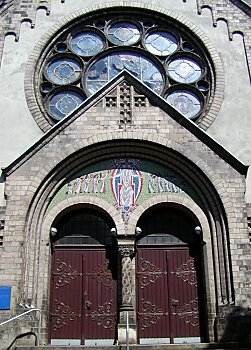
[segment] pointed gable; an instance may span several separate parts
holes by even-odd
[[[71,150],[71,145],[77,141],[82,142],[82,145],[88,145],[88,139],[92,137],[97,140],[101,139],[105,140],[105,136],[98,137],[107,133],[114,133],[114,139],[119,140],[121,132],[130,132],[133,138],[138,139],[137,135],[139,132],[151,135],[161,135],[164,139],[180,143],[185,149],[187,141],[190,145],[192,141],[200,142],[242,174],[246,174],[247,167],[244,165],[222,146],[201,129],[192,121],[186,118],[161,97],[156,94],[140,81],[125,71],[108,83],[100,90],[88,99],[75,111],[59,122],[51,129],[36,143],[26,152],[4,170],[6,175],[10,174],[27,161],[31,161],[32,156],[41,157],[46,161],[50,159],[50,154],[57,154],[67,149]],[[42,155],[47,149],[51,150],[44,159]]]

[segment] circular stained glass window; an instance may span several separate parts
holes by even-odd
[[[196,117],[201,111],[203,106],[202,102],[202,98],[198,94],[193,92],[189,90],[182,89],[178,89],[171,92],[165,97],[168,103],[173,107],[178,110],[181,114],[190,119],[192,119]]]
[[[201,65],[196,59],[188,57],[179,57],[170,61],[167,66],[169,76],[174,80],[178,82],[185,83],[193,83],[200,79],[201,78],[203,74],[203,70]]]
[[[152,32],[146,36],[145,41],[145,46],[149,52],[150,52],[155,55],[161,56],[165,56],[169,55],[173,53],[178,49],[179,43],[178,39],[172,34],[166,31],[154,31],[156,32]]]
[[[54,119],[59,120],[63,119],[64,118],[69,114],[75,110],[78,106],[84,102],[85,98],[85,97],[81,89],[76,88],[76,90],[70,87],[68,88],[63,89],[65,90],[59,89],[55,89],[47,99],[47,105],[50,113]]]
[[[40,101],[40,106],[45,106],[47,112],[55,121],[63,118],[71,113],[88,97],[96,93],[114,78],[125,71],[131,74],[157,94],[164,97],[168,102],[187,118],[196,119],[211,101],[213,76],[211,62],[205,55],[196,37],[192,37],[187,31],[175,22],[171,26],[170,21],[160,17],[145,15],[131,11],[127,11],[123,19],[116,10],[113,14],[99,17],[98,13],[85,20],[79,20],[73,23],[59,35],[57,40],[53,40],[47,50],[48,54],[41,66],[38,76],[42,77],[39,83]],[[48,117],[48,121],[51,126],[52,122]]]
[[[140,38],[140,31],[138,27],[134,24],[130,22],[118,22],[116,23],[111,25],[108,29],[108,37],[109,39],[113,44],[121,46],[122,45],[132,45],[136,43]]]
[[[127,50],[126,52],[119,52],[111,53],[101,58],[93,63],[87,71],[85,79],[86,87],[89,94],[93,94],[109,81],[117,75],[124,70],[128,71],[133,75],[140,80],[151,89],[158,94],[161,94],[165,85],[164,76],[160,67],[155,63],[147,57],[135,52],[131,52]]]
[[[101,35],[100,35],[95,32],[87,31],[83,31],[71,37],[70,42],[69,44],[72,51],[76,54],[85,57],[89,57],[98,54],[103,48],[105,44],[105,42]]]
[[[70,84],[74,82],[79,79],[82,71],[82,65],[81,61],[74,57],[73,59],[69,54],[69,56],[65,56],[55,57],[49,62],[45,68],[45,74],[50,81],[55,84],[59,85],[63,85]]]

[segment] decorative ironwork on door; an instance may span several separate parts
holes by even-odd
[[[192,285],[197,286],[197,276],[194,264],[194,260],[195,259],[191,258],[185,263],[184,263],[179,267],[177,267],[176,271],[172,271],[171,273],[176,275],[176,277],[179,277],[183,279],[183,281],[187,282]]]
[[[76,314],[68,305],[66,305],[63,303],[56,300],[55,301],[55,308],[54,313],[50,314],[55,317],[54,330],[56,330],[63,327],[64,326],[68,326],[70,322],[75,320],[76,317],[81,317],[81,315],[80,314]]]
[[[113,311],[113,306],[114,300],[110,300],[110,301],[103,304],[104,305],[99,305],[97,310],[92,311],[91,315],[91,320],[97,322],[98,326],[101,326],[105,328],[106,329],[114,329],[115,325],[115,314]]]
[[[140,288],[143,288],[147,286],[152,283],[155,283],[157,279],[161,278],[162,274],[166,274],[168,272],[164,271],[161,271],[161,269],[149,261],[144,259],[140,258],[140,265],[138,273],[139,278],[140,282]]]
[[[53,272],[53,276],[56,276],[57,280],[56,281],[56,288],[62,287],[66,284],[70,284],[71,282],[71,280],[75,280],[77,276],[81,276],[83,274],[73,269],[72,266],[63,261],[62,261],[59,259],[57,259],[56,262],[55,272]]]
[[[198,298],[194,299],[196,300],[191,300],[190,302],[185,304],[175,312],[173,312],[173,315],[180,317],[178,318],[183,318],[185,322],[190,324],[194,327],[198,327],[199,325],[199,315],[198,302]]]
[[[139,339],[150,338],[170,338],[170,342],[177,342],[181,339],[192,338],[200,339],[200,329],[197,284],[197,273],[194,262],[194,257],[189,256],[189,248],[185,248],[166,249],[142,248],[138,249],[137,264],[137,304]]]
[[[154,324],[157,324],[158,321],[164,314],[167,315],[169,314],[167,312],[165,313],[155,305],[150,302],[143,299],[142,300],[142,312],[137,313],[141,316],[141,330],[145,330],[144,329],[149,327]]]
[[[112,339],[112,343],[115,338],[116,312],[116,281],[114,277],[117,273],[109,271],[109,262],[106,258],[106,253],[105,249],[97,249],[92,251],[68,250],[59,248],[55,250],[53,255],[52,276],[52,286],[50,314],[50,339],[78,339],[82,344],[87,339]]]
[[[111,288],[113,284],[113,280],[111,271],[108,270],[108,263],[107,260],[104,264],[100,265],[99,265],[94,269],[92,273],[86,275],[90,275],[92,278],[97,280],[97,282],[103,284],[104,286],[109,287]]]

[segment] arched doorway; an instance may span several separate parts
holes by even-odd
[[[202,270],[202,252],[201,248],[202,242],[200,235],[196,235],[195,230],[196,223],[192,220],[190,216],[178,209],[165,206],[156,206],[149,210],[140,218],[138,225],[143,230],[137,244],[137,315],[139,344],[154,343],[188,343],[205,341],[205,318]]]
[[[117,310],[117,249],[111,233],[111,228],[115,226],[111,219],[102,213],[90,208],[82,208],[70,212],[62,217],[55,225],[58,233],[52,239],[51,295],[50,306],[50,323],[49,336],[51,344],[74,345],[96,345],[103,344],[112,345],[116,338]]]

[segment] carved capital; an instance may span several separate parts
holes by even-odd
[[[122,258],[130,257],[134,252],[135,251],[134,246],[128,245],[122,245],[124,246],[119,246],[118,251],[119,249],[119,253]]]

